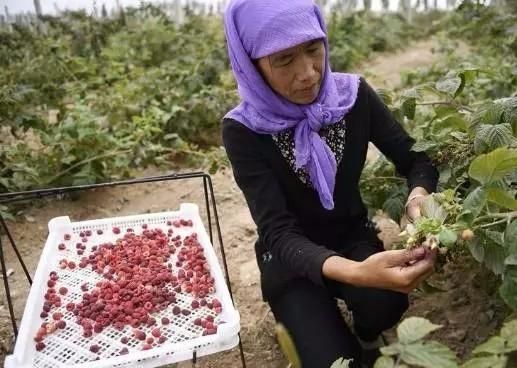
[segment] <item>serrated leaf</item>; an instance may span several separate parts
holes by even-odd
[[[419,340],[425,337],[431,332],[436,330],[442,327],[441,325],[437,325],[432,323],[425,318],[417,317],[409,317],[400,323],[397,328],[397,334],[400,344],[409,344]]]
[[[394,360],[390,357],[382,356],[378,358],[373,368],[394,368]]]
[[[435,86],[437,90],[448,94],[454,97],[459,90],[462,84],[462,80],[460,77],[456,76],[457,77],[449,77],[438,81]]]
[[[491,151],[497,148],[506,146],[510,144],[514,139],[512,131],[510,124],[500,124],[492,125],[484,124],[477,127],[476,134],[474,140],[474,149],[477,154],[484,153]]]
[[[479,345],[473,350],[473,354],[477,355],[483,353],[487,353],[496,355],[504,353],[505,343],[505,339],[499,336],[493,336],[487,341]]]
[[[517,210],[517,200],[509,193],[503,189],[497,188],[488,188],[487,191],[488,200],[496,204],[501,207],[513,210]]]
[[[401,355],[401,359],[407,364],[427,368],[456,368],[457,366],[455,354],[447,347],[435,341],[424,343],[420,342],[405,346],[405,348]]]
[[[517,169],[517,149],[499,148],[487,154],[480,155],[471,162],[469,169],[469,176],[484,185],[503,178],[507,174]]]
[[[507,364],[507,356],[487,356],[485,357],[476,357],[468,361],[461,366],[461,368],[505,368]]]
[[[490,102],[483,105],[473,114],[472,119],[472,124],[475,126],[479,124],[499,124],[502,120],[502,116],[504,112],[504,108],[499,104],[494,103]]]
[[[500,99],[495,101],[495,103],[501,106],[503,113],[501,117],[502,122],[511,125],[513,130],[514,134],[517,135],[517,129],[516,131],[517,123],[517,97],[511,97],[507,98]]]

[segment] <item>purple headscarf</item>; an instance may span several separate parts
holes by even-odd
[[[324,126],[339,122],[353,106],[357,97],[359,82],[358,75],[331,72],[328,57],[328,44],[324,19],[318,7],[310,0],[231,0],[225,12],[225,29],[229,55],[234,75],[237,81],[241,103],[227,114],[225,118],[233,118],[255,132],[262,134],[273,134],[295,126],[295,150],[296,166],[305,168],[324,208],[330,210],[334,208],[333,196],[337,166],[334,154],[317,132]],[[273,91],[265,81],[255,66],[252,60],[316,39],[324,39],[326,51],[325,70],[318,97],[313,103],[306,105],[294,104]]]

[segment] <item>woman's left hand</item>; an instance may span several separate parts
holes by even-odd
[[[417,218],[421,216],[421,206],[424,201],[429,194],[424,188],[420,187],[415,187],[411,192],[408,197],[405,208],[406,210],[405,214],[409,222],[414,222]]]

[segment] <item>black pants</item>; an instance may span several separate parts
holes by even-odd
[[[365,341],[374,341],[381,332],[394,326],[399,320],[408,307],[408,298],[406,294],[386,290],[370,288],[360,288],[327,280],[328,287],[317,286],[309,280],[299,279],[292,282],[285,292],[269,302],[271,308],[276,320],[284,325],[293,339],[302,363],[302,368],[329,368],[334,361],[341,357],[354,360],[350,367],[359,367],[361,349],[355,335],[350,331],[338,309],[336,298],[343,299],[353,314],[355,331],[358,337]],[[343,255],[348,258],[358,261],[362,261],[372,254],[381,250],[378,244],[362,242],[347,250]]]

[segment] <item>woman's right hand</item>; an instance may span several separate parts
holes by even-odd
[[[437,251],[422,247],[411,250],[392,250],[376,253],[358,264],[357,278],[355,284],[358,286],[388,289],[405,293],[409,293],[418,286],[418,284],[430,276],[434,271],[434,266],[436,259]]]
[[[392,250],[376,253],[361,262],[356,262],[340,257],[334,256],[329,258],[324,264],[323,272],[325,276],[340,282],[351,284],[360,287],[368,287],[393,290],[399,292],[408,293],[417,287],[419,283],[423,281],[433,273],[437,251],[421,247],[410,250]]]

